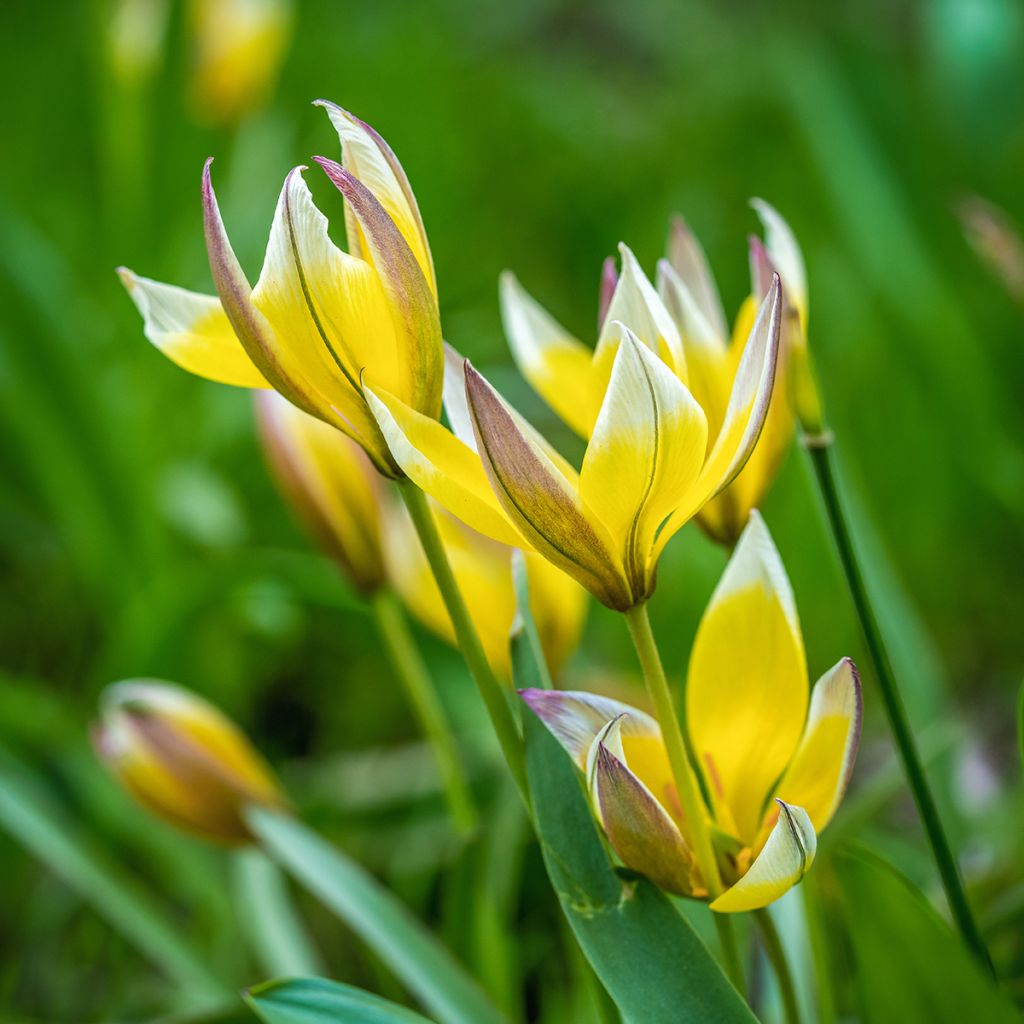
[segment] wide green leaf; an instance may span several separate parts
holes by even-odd
[[[845,913],[857,967],[856,975],[865,1022],[883,1024],[894,1021],[960,1024],[964,1021],[983,1021],[990,1024],[1019,1021],[1019,1017],[950,928],[909,881],[881,859],[860,847],[837,854],[834,860],[843,895]]]
[[[586,957],[616,1003],[626,1024],[721,1024],[756,1020],[698,936],[667,896],[644,878],[628,877],[616,871],[604,849],[581,786],[576,767],[538,718],[527,709],[525,713],[528,779],[545,866],[563,910]]]
[[[251,989],[246,995],[247,1001],[265,1024],[432,1024],[428,1019],[388,1000],[348,985],[317,978],[300,978],[290,980],[269,982]]]
[[[303,824],[288,815],[252,806],[247,813],[248,822],[268,853],[352,929],[443,1024],[500,1024],[504,1019],[472,977],[431,932],[402,903],[361,866]]]

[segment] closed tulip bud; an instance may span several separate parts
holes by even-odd
[[[223,383],[252,388],[273,388],[296,406],[345,434],[363,448],[379,472],[396,478],[402,475],[367,404],[363,381],[392,394],[420,414],[436,419],[440,413],[444,362],[434,271],[427,239],[411,187],[393,151],[375,130],[335,105],[321,100],[340,138],[343,164],[318,156],[315,160],[343,196],[349,252],[341,251],[330,238],[327,219],[314,204],[300,165],[288,173],[278,201],[261,274],[255,288],[250,285],[230,244],[212,185],[209,160],[203,172],[202,199],[207,249],[217,297],[204,295],[140,277],[122,267],[119,274],[143,318],[146,337],[174,361],[192,373]]]
[[[280,809],[288,804],[271,770],[237,726],[211,704],[184,688],[158,681],[132,680],[110,686],[102,696],[100,720],[93,732],[95,751],[119,783],[146,809],[182,829],[206,839],[231,844],[245,843],[251,839],[243,814],[249,805]]]
[[[851,660],[843,658],[810,689],[801,632],[789,583],[768,531],[754,512],[699,627],[691,657],[686,692],[686,720],[707,800],[699,807],[711,832],[725,890],[711,901],[711,910],[727,913],[757,909],[771,903],[800,881],[814,861],[818,835],[834,816],[852,773],[861,730],[862,700],[859,678]],[[586,780],[595,814],[622,863],[675,894],[709,900],[708,881],[701,876],[696,856],[693,823],[684,816],[659,723],[644,711],[585,691],[525,690],[523,698],[573,758]]]
[[[384,483],[359,445],[317,419],[308,415],[271,390],[258,393],[255,404],[263,447],[283,493],[318,542],[359,592],[370,597],[385,583],[385,570],[381,545],[381,509]]]

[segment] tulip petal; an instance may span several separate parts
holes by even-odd
[[[557,678],[560,668],[578,646],[588,607],[588,594],[577,582],[541,555],[527,550],[523,554],[526,568],[530,608],[544,655],[551,675]]]
[[[571,575],[607,605],[620,611],[631,606],[634,601],[610,536],[577,492],[577,480],[568,477],[561,466],[528,434],[521,429],[514,414],[481,375],[466,362],[466,393],[477,436],[477,447],[492,486],[506,514],[533,547]]]
[[[221,383],[250,388],[270,387],[240,343],[230,324],[219,299],[139,276],[126,268],[119,268],[118,273],[125,287],[144,320],[144,332],[149,341],[180,367],[196,375]]]
[[[752,843],[758,831],[763,808],[775,783],[796,751],[807,712],[808,686],[804,649],[792,591],[779,555],[760,516],[754,511],[700,624],[692,651],[686,692],[687,724],[699,763],[714,782],[731,811],[742,842]]]
[[[486,536],[512,546],[521,546],[524,540],[509,519],[495,495],[479,456],[437,420],[418,412],[390,393],[365,381],[364,392],[369,409],[375,417],[392,456],[404,473],[428,495],[466,524]]]
[[[624,243],[620,243],[619,250],[622,261],[622,269],[609,305],[594,357],[594,367],[597,383],[607,380],[621,336],[619,331],[610,327],[614,322],[619,321],[634,332],[641,342],[668,364],[682,381],[687,382],[687,368],[681,337],[672,317],[632,252]]]
[[[339,136],[344,167],[376,197],[407,242],[432,290],[436,293],[436,281],[427,237],[418,205],[406,174],[393,150],[377,131],[357,117],[334,103],[326,100],[316,100],[313,105],[324,108]]]
[[[795,235],[789,225],[777,210],[761,198],[753,198],[750,204],[760,219],[765,232],[765,247],[772,263],[781,278],[789,300],[798,310],[802,323],[806,326],[808,295],[806,272],[803,257]]]
[[[856,668],[850,658],[844,658],[818,680],[813,690],[808,718],[799,747],[776,790],[778,797],[788,802],[796,802],[805,809],[816,831],[820,833],[833,817],[850,779],[859,743],[863,713],[862,689]]]
[[[613,699],[583,691],[532,690],[519,691],[522,698],[544,723],[581,770],[586,771],[588,755],[598,734],[613,719],[619,719],[620,727],[616,735],[623,745],[624,757],[631,770],[678,822],[681,816],[670,764],[657,721],[645,712]]]
[[[336,162],[317,156],[316,161],[345,198],[361,228],[364,252],[377,274],[384,293],[398,347],[393,365],[386,364],[388,377],[381,365],[381,340],[369,335],[365,340],[367,356],[361,365],[373,368],[376,379],[418,411],[436,418],[440,414],[443,382],[443,345],[437,300],[411,248],[383,205],[364,184]]]
[[[610,256],[603,260],[600,279],[597,330],[600,331],[607,317],[608,310],[617,285],[619,276],[615,258]]]
[[[696,311],[715,337],[723,343],[728,335],[726,319],[716,282],[703,249],[698,239],[682,216],[677,215],[671,220],[667,250],[667,264],[691,297]]]
[[[743,468],[761,434],[773,392],[779,351],[782,300],[780,283],[777,277],[761,305],[740,359],[722,426],[694,486],[660,533],[655,548],[655,558],[659,557],[666,543],[711,497],[725,489]]]
[[[692,860],[689,850],[676,823],[643,783],[627,766],[619,733],[623,720],[620,716],[608,723],[595,739],[588,757],[588,786],[595,809],[611,844],[625,866],[647,877],[657,885],[680,896],[689,894],[693,887],[691,878]]]
[[[778,819],[765,845],[748,870],[737,882],[711,903],[711,910],[722,913],[730,913],[759,909],[773,902],[801,880],[813,863],[817,847],[816,833],[805,809],[778,800],[779,810]]]
[[[533,388],[569,427],[582,437],[589,436],[600,405],[600,394],[593,384],[592,351],[569,333],[525,291],[512,273],[507,271],[501,275],[499,289],[502,320],[512,354],[519,370]]]
[[[654,584],[650,554],[656,530],[688,492],[700,471],[707,445],[707,424],[703,411],[686,388],[664,362],[646,348],[629,328],[618,325],[623,333],[602,407],[585,455],[580,478],[580,494],[617,543],[636,599],[648,596]]]

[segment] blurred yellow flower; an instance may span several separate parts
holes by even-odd
[[[506,318],[518,322],[514,335],[549,340],[539,348],[552,369],[551,394],[590,438],[579,473],[521,418],[468,363],[464,366],[465,393],[448,407],[452,433],[383,389],[367,387],[367,396],[396,461],[416,484],[469,526],[505,543],[538,551],[610,607],[622,612],[644,602],[654,590],[658,559],[668,540],[741,470],[761,431],[774,381],[781,317],[781,293],[777,278],[754,319],[726,409],[713,435],[706,414],[685,382],[689,379],[678,330],[629,250],[622,247],[625,270],[611,299],[607,321],[596,351],[555,341],[553,321],[508,278],[504,287]]]
[[[833,817],[849,780],[857,750],[862,716],[861,688],[854,664],[845,658],[821,677],[810,695],[802,637],[790,585],[768,531],[754,511],[703,618],[693,647],[686,693],[686,722],[711,804],[705,808],[725,889],[710,905],[718,912],[747,911],[768,905],[800,880],[815,858],[817,836]],[[522,695],[585,773],[595,813],[622,862],[673,893],[707,899],[708,891],[693,854],[692,831],[682,812],[660,728],[652,717],[627,705],[585,692],[526,690]]]
[[[344,197],[349,253],[342,252],[330,241],[327,218],[315,207],[299,166],[289,173],[280,196],[259,281],[251,288],[234,254],[221,219],[207,164],[203,174],[203,204],[207,246],[218,299],[140,277],[121,267],[121,278],[142,315],[147,338],[185,369],[212,380],[252,388],[274,388],[295,405],[345,433],[362,447],[379,471],[393,477],[401,475],[364,401],[363,376],[428,417],[440,415],[443,357],[434,273],[427,240],[411,188],[393,152],[373,129],[333,104],[318,101],[327,111],[341,139],[344,166],[321,157],[315,158]]]
[[[271,391],[257,395],[257,407],[264,446],[284,492],[328,554],[335,558],[348,578],[366,597],[390,583],[415,618],[445,641],[457,645],[453,627],[408,513],[393,497],[358,446]],[[433,510],[447,555],[492,669],[503,678],[510,678],[509,639],[516,611],[511,548],[471,530],[435,504]],[[556,673],[578,642],[586,610],[586,593],[564,574],[532,552],[526,558],[532,611],[551,672]]]
[[[189,23],[193,66],[190,84],[193,102],[201,120],[219,123],[238,120],[264,103],[274,86],[291,33],[292,8],[289,0],[193,0],[189,5]]]
[[[94,730],[94,744],[98,755],[121,785],[148,810],[185,830],[207,839],[228,843],[245,843],[251,838],[242,814],[248,804],[281,809],[288,803],[270,769],[237,726],[212,705],[184,688],[156,680],[132,680],[111,685],[102,696],[100,720]]]

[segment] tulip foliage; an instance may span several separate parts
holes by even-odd
[[[324,766],[307,757],[271,769],[281,747],[250,693],[235,695],[268,742],[263,755],[237,724],[196,691],[151,679],[129,679],[105,690],[91,739],[110,779],[132,798],[125,816],[149,814],[232,864],[234,892],[194,888],[191,900],[239,904],[222,944],[243,935],[253,964],[244,993],[194,952],[137,886],[120,884],[116,866],[75,845],[73,825],[36,798],[30,774],[0,750],[0,823],[11,828],[182,992],[161,1019],[259,1019],[271,1024],[502,1024],[901,1020],[958,1021],[976,1005],[988,1020],[1013,1019],[1010,998],[999,990],[875,623],[826,453],[832,439],[810,357],[807,269],[793,230],[768,202],[752,201],[764,235],[748,243],[750,283],[731,323],[703,247],[682,217],[672,219],[664,257],[648,272],[626,244],[601,267],[596,334],[565,329],[509,270],[500,276],[498,307],[512,362],[528,385],[578,440],[576,459],[538,430],[469,358],[476,339],[445,337],[443,282],[412,185],[393,149],[374,128],[334,103],[320,100],[341,158],[315,157],[283,176],[258,276],[243,269],[216,198],[212,158],[203,166],[194,217],[202,225],[213,287],[206,294],[118,270],[150,343],[177,366],[206,380],[252,391],[253,425],[277,490],[319,551],[327,587],[345,588],[337,687],[349,686],[350,637],[370,622],[376,686],[401,694],[418,735],[395,767],[384,758]],[[798,434],[811,451],[864,641],[803,635],[799,575],[791,583],[764,504]],[[847,842],[880,801],[856,760],[871,696],[844,647],[866,654],[957,930],[878,854]],[[242,16],[240,4],[197,5],[190,22],[200,50],[196,88],[213,120],[238,120],[273,76],[289,23],[287,4],[256,3],[235,48],[218,49],[216,24]],[[690,644],[686,664],[663,663],[647,608],[660,606],[659,575],[679,571],[667,548],[687,528],[725,565],[700,617],[663,604],[654,621],[672,620]],[[599,629],[631,636],[637,663],[615,666]],[[397,816],[399,841],[381,857],[373,821]],[[844,979],[850,959],[871,970],[856,993]],[[416,885],[392,883],[410,863],[430,877]],[[382,715],[372,728],[397,740],[404,727]],[[343,955],[324,956],[324,936],[341,934]],[[310,651],[295,632],[295,676]],[[477,690],[454,669],[458,650]]]

